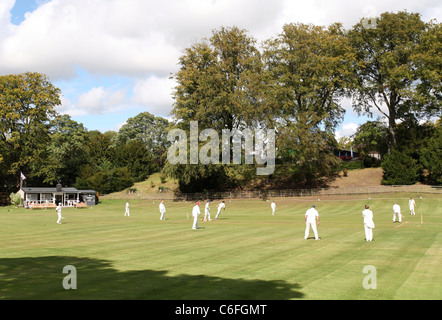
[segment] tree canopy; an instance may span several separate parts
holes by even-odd
[[[122,190],[158,171],[177,179],[182,192],[244,188],[314,187],[338,169],[341,160],[333,154],[339,146],[356,146],[363,156],[377,150],[382,157],[385,183],[413,183],[418,181],[441,184],[441,151],[442,147],[441,112],[442,28],[437,21],[424,22],[419,14],[402,11],[381,13],[374,24],[368,25],[362,20],[347,31],[340,23],[324,26],[296,23],[285,24],[280,33],[259,44],[248,31],[235,26],[215,28],[209,38],[197,41],[184,50],[178,61],[179,70],[170,76],[178,83],[173,92],[172,121],[144,112],[128,119],[118,132],[90,131],[67,115],[58,114],[56,109],[61,103],[61,93],[44,74],[33,72],[0,76],[0,188],[16,191],[19,185],[20,173],[25,173],[28,183],[39,185],[53,185],[58,182],[104,193]],[[221,159],[226,143],[230,162],[171,164],[166,158],[172,142],[167,139],[171,129],[178,129],[190,138],[192,123],[197,123],[197,145],[213,159]],[[275,168],[269,176],[257,176],[255,170],[263,164],[245,154],[247,141],[244,134],[249,130],[262,133],[267,129],[275,130]],[[352,97],[352,108],[360,115],[382,114],[378,120],[363,123],[351,139],[336,141],[334,133],[344,117],[343,99]],[[228,131],[227,140],[215,140],[214,134],[219,136]],[[401,178],[401,174],[407,167],[410,174]],[[263,139],[263,145],[271,145],[270,139]],[[190,151],[190,142],[186,141],[185,150]],[[244,151],[236,158],[234,150]],[[255,156],[264,151],[255,149]]]

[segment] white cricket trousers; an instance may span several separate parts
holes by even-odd
[[[397,212],[394,212],[393,215],[393,222],[397,221],[396,220],[396,214],[398,217],[399,222],[402,222],[402,217],[401,213]]]
[[[192,229],[198,229],[198,215],[195,215],[194,218],[193,225]]]
[[[365,224],[364,223],[365,235],[366,241],[372,241],[373,239],[373,229],[369,227]]]
[[[220,214],[222,209],[218,209],[218,211],[216,215],[215,219],[219,219],[218,218]]]
[[[204,221],[211,221],[210,211],[205,211]]]
[[[319,239],[315,221],[311,222],[308,222],[307,220],[306,224],[305,235],[305,239],[308,239],[310,227],[311,227],[314,233],[316,241],[317,240]]]
[[[61,212],[57,212],[58,218],[57,223],[60,224],[61,224],[61,221],[62,217]]]
[[[160,220],[165,220],[165,212],[161,212]]]

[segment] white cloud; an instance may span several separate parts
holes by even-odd
[[[353,1],[335,0],[294,1],[290,0],[96,0],[43,0],[38,8],[26,14],[25,20],[19,26],[11,24],[11,10],[14,6],[15,0],[0,0],[0,74],[34,71],[48,75],[52,81],[75,81],[79,78],[77,72],[79,68],[100,79],[112,76],[125,76],[132,85],[123,90],[98,82],[92,83],[75,96],[64,97],[60,109],[71,115],[106,114],[134,107],[143,109],[155,114],[167,117],[172,107],[171,93],[174,83],[166,77],[178,70],[178,60],[184,49],[206,37],[210,37],[213,29],[235,25],[246,30],[260,42],[275,36],[282,31],[283,24],[300,22],[326,25],[341,21],[347,29],[372,12],[377,15],[385,11],[407,10],[411,12],[420,12],[424,20],[435,18],[441,19],[442,12],[440,1],[432,0],[415,1],[411,0],[357,0]],[[68,88],[61,87],[63,93]]]
[[[261,40],[265,40],[281,32],[283,23],[298,22],[326,25],[340,20],[346,27],[350,27],[366,15],[403,9],[422,12],[424,18],[440,17],[441,7],[436,0],[430,0],[417,2],[410,0],[400,1],[386,0],[364,1],[321,0],[311,1],[273,0],[227,0],[219,1],[197,0],[165,0],[161,1],[149,0],[57,0],[45,1],[36,9],[26,14],[26,19],[18,26],[12,26],[10,12],[15,0],[2,0],[0,4],[0,69],[2,73],[17,73],[31,70],[44,73],[55,79],[74,77],[76,68],[80,66],[91,73],[109,75],[126,75],[140,77],[151,75],[164,76],[176,71],[178,59],[184,49],[193,43],[211,35],[212,30],[221,26],[236,25],[249,31],[251,35]]]
[[[132,99],[135,103],[143,105],[150,113],[162,116],[167,117],[172,109],[173,100],[172,93],[173,88],[176,84],[175,81],[168,78],[161,78],[153,76],[143,80],[138,81],[135,85],[133,91],[134,94]]]
[[[148,74],[167,75],[177,69],[178,59],[184,48],[206,36],[210,36],[212,29],[225,25],[236,25],[258,31],[265,28],[281,10],[281,1],[231,0],[217,1],[195,0],[176,1],[172,0],[157,1],[131,0],[97,0],[93,1],[79,0],[53,0],[45,3],[27,15],[25,21],[0,37],[0,70],[13,73],[34,70],[45,73],[52,78],[64,78],[74,76],[77,65],[95,74],[120,74],[144,77]],[[9,13],[13,0],[8,0],[0,15],[0,30],[5,26],[11,27]]]
[[[91,115],[96,115],[115,112],[123,110],[127,108],[126,95],[126,90],[122,89],[114,91],[100,87],[95,87],[90,90],[80,95],[76,103],[74,103],[70,100],[64,97],[61,98],[62,104],[58,109],[58,111],[74,116]]]
[[[342,137],[349,137],[355,133],[359,125],[351,122],[351,123],[344,124],[341,126],[341,130],[336,131],[335,136],[336,140],[340,139]]]

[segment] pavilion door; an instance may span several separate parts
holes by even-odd
[[[55,202],[57,206],[59,203],[63,203],[63,194],[56,194],[55,197]]]

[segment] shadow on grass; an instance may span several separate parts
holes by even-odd
[[[167,271],[142,270],[121,272],[113,268],[109,261],[86,258],[52,256],[48,257],[0,259],[0,300],[17,300],[21,299],[34,300],[59,300],[63,299],[86,300],[122,300],[126,299],[139,300],[282,300],[302,298],[303,294],[298,290],[300,286],[281,281],[248,280],[242,279],[229,279],[200,275],[187,275],[169,276]],[[72,275],[63,273],[63,268],[68,265],[76,267],[77,277],[77,290],[64,290],[63,285],[63,279]]]

